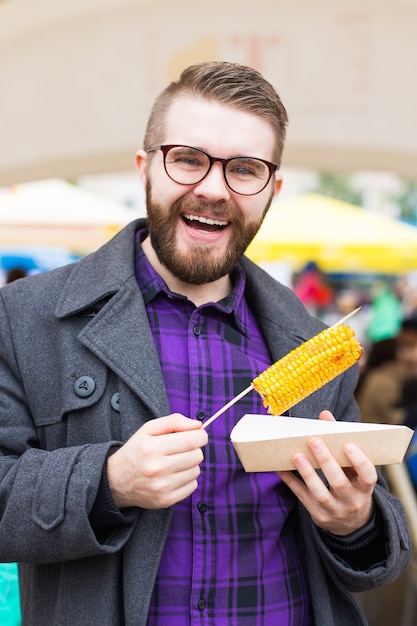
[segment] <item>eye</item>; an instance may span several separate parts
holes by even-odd
[[[167,157],[167,161],[172,164],[188,169],[205,167],[207,163],[207,157],[202,153],[192,149],[186,148],[173,148],[168,152]]]
[[[229,161],[227,170],[230,175],[241,178],[258,178],[263,179],[268,173],[268,169],[264,163],[256,159],[248,158],[236,158]]]

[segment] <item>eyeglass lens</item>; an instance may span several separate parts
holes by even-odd
[[[210,156],[199,150],[184,146],[174,146],[165,153],[165,167],[168,175],[176,182],[181,184],[190,185],[200,182],[207,174],[211,166]],[[263,161],[250,157],[235,157],[230,159],[225,163],[224,172],[228,186],[237,193],[245,195],[252,195],[260,192],[267,184],[271,176],[269,168]]]

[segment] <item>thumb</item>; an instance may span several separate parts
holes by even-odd
[[[322,410],[319,415],[319,419],[325,421],[336,421],[335,418],[331,412],[332,411],[326,410]]]

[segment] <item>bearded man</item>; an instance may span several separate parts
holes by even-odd
[[[157,97],[148,122],[143,147],[136,155],[137,170],[147,192],[147,219],[131,223],[102,248],[73,265],[13,283],[0,291],[0,474],[2,490],[0,524],[0,560],[19,562],[23,624],[34,626],[75,624],[105,626],[353,626],[367,623],[350,593],[392,581],[406,567],[411,549],[404,512],[362,450],[353,444],[344,447],[352,468],[344,472],[320,437],[311,438],[310,447],[321,471],[317,472],[301,452],[293,457],[297,472],[245,473],[229,439],[231,428],[246,413],[266,413],[259,395],[250,393],[206,429],[202,423],[271,364],[323,328],[294,294],[243,256],[282,184],[280,165],[287,124],[287,113],[274,87],[253,69],[233,63],[217,62],[190,66]],[[359,371],[354,367],[294,407],[292,415],[315,419],[359,420],[353,393]]]

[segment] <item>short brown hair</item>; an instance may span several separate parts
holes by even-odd
[[[174,98],[185,96],[197,97],[218,102],[262,117],[270,123],[276,138],[274,154],[275,163],[280,166],[281,158],[285,140],[288,118],[286,110],[279,96],[272,85],[257,71],[247,66],[228,62],[206,62],[189,66],[181,74],[178,81],[170,83],[155,100],[147,125],[144,141],[144,149],[146,150],[163,142],[164,124],[167,112]]]

